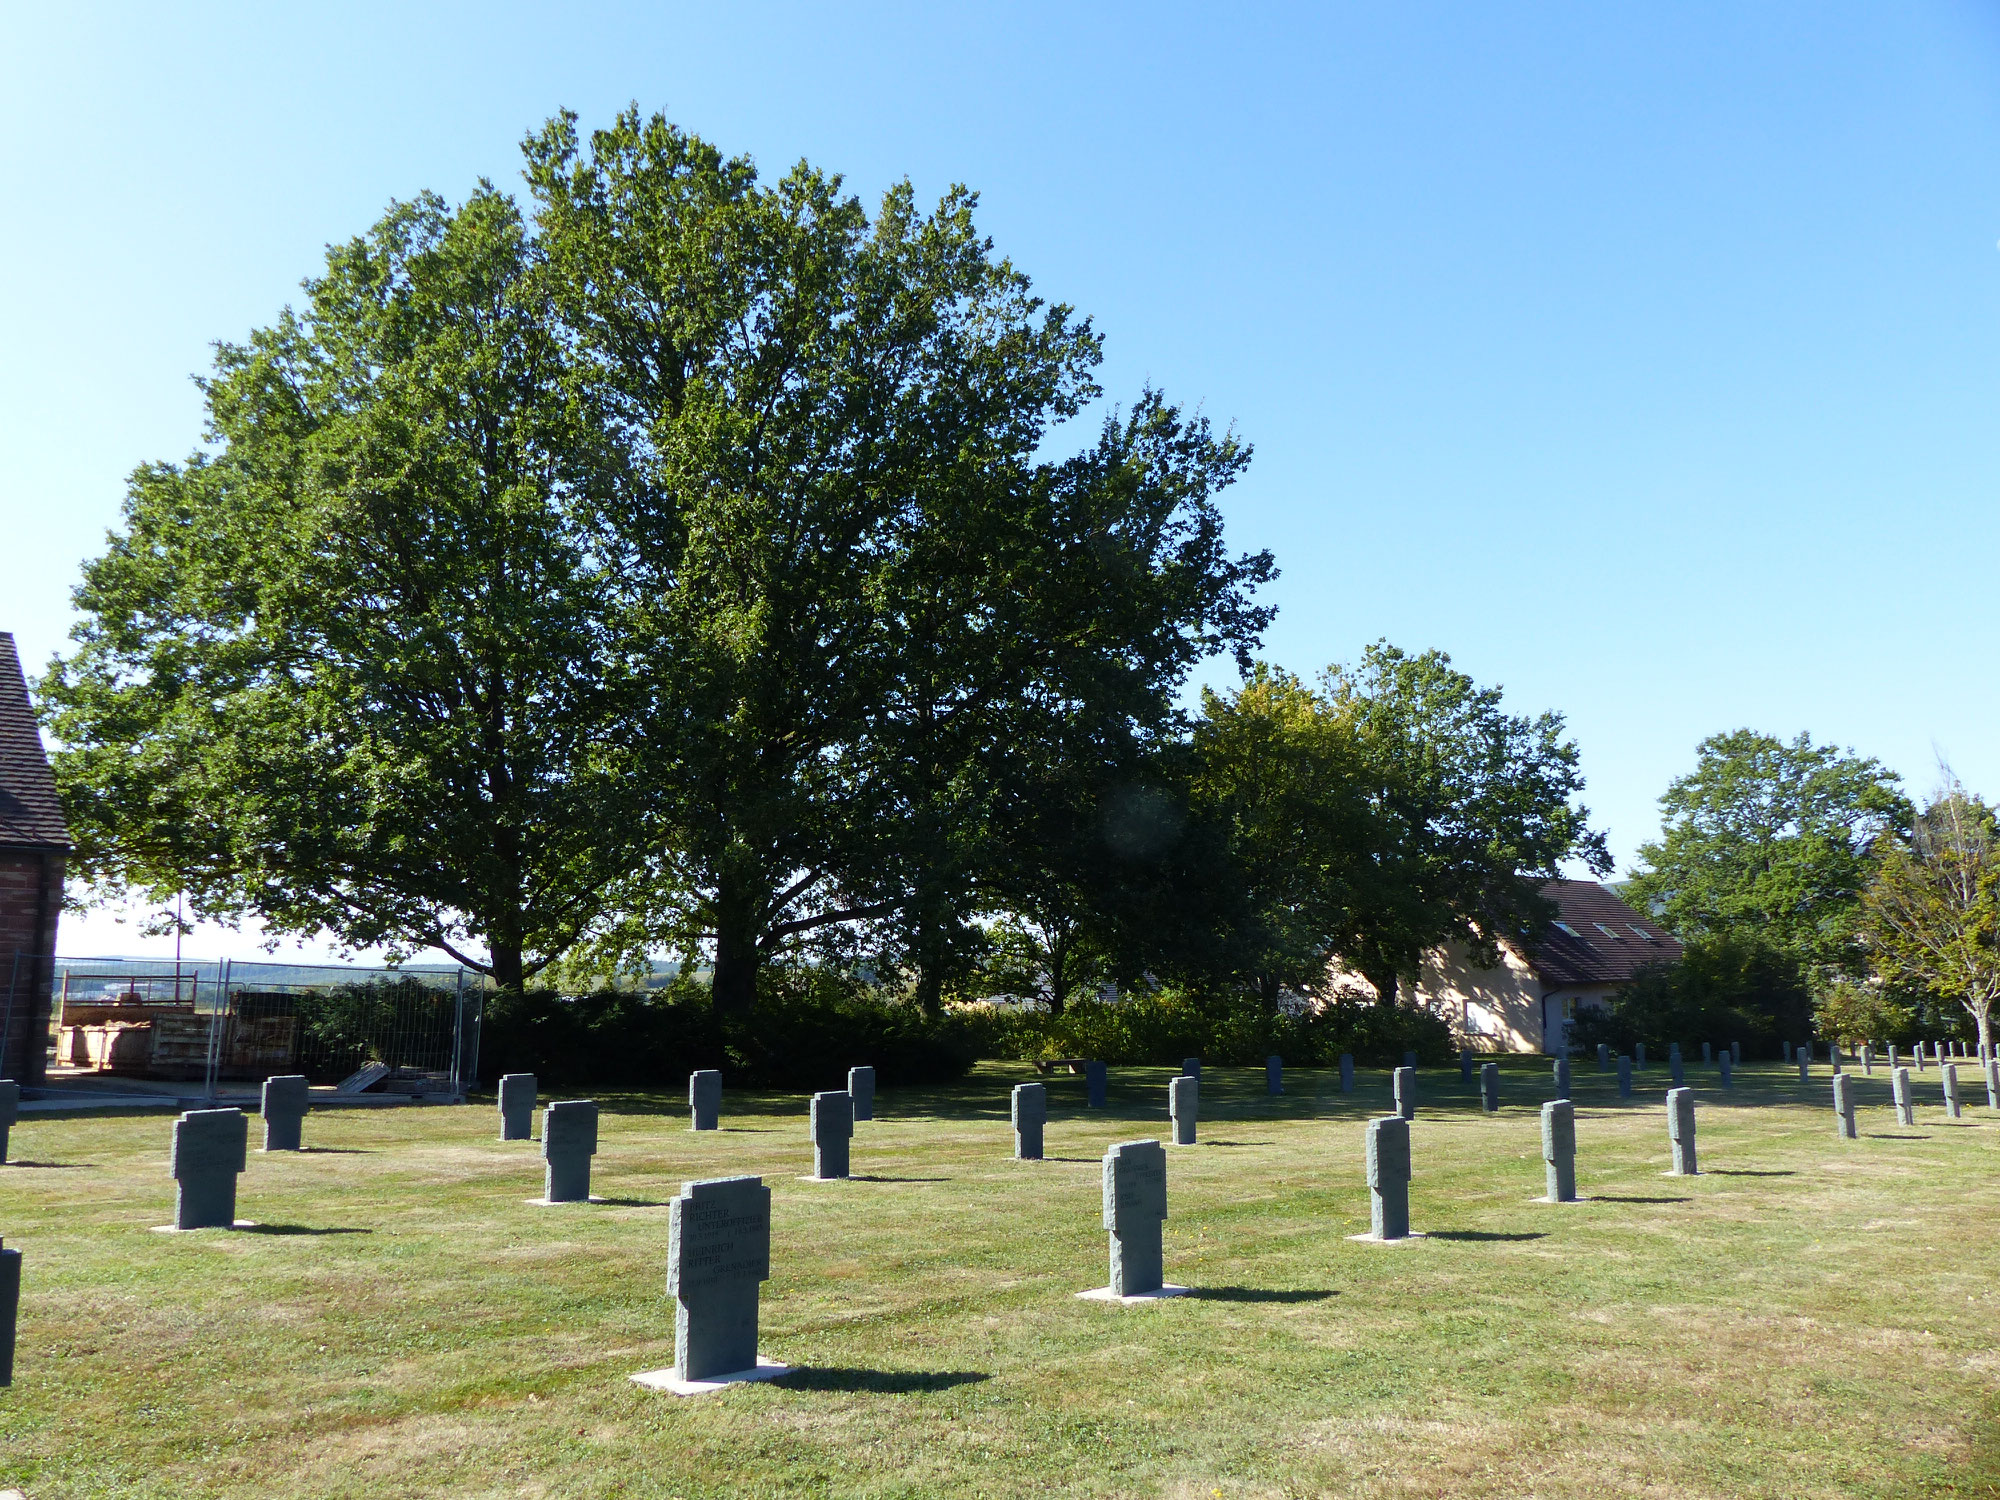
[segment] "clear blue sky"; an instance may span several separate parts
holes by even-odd
[[[2000,716],[1989,681],[2000,603],[1992,578],[2000,519],[2000,7],[1957,0],[1899,4],[1398,4],[1282,6],[445,5],[10,6],[0,68],[6,232],[0,240],[0,491],[8,562],[0,616],[35,665],[62,647],[78,561],[100,547],[133,464],[183,455],[200,436],[194,388],[210,343],[270,320],[334,241],[424,187],[458,198],[482,175],[514,185],[520,136],[562,105],[594,124],[635,99],[774,171],[808,155],[870,198],[903,174],[930,196],[961,180],[982,192],[984,227],[1046,293],[1093,314],[1108,340],[1107,389],[1127,397],[1148,380],[1252,440],[1258,458],[1228,507],[1236,544],[1274,549],[1283,569],[1268,656],[1308,672],[1377,638],[1444,649],[1521,709],[1564,712],[1583,749],[1593,809],[1624,867],[1657,826],[1656,798],[1705,734],[1744,725],[1852,744],[1928,788],[1939,747],[1974,788],[2000,794]],[[139,946],[100,922],[70,923],[65,952]]]

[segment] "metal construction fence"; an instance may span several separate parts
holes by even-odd
[[[461,1094],[475,1083],[485,979],[465,968],[375,968],[229,960],[203,961],[58,958],[50,1026],[56,1076],[88,1072],[200,1083],[211,1097],[221,1082],[259,1081],[274,1075],[301,1073],[316,1084],[338,1084],[374,1064],[377,1085],[395,1092]]]

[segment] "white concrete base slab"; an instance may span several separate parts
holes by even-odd
[[[1121,1296],[1108,1286],[1074,1294],[1077,1299],[1119,1303],[1123,1305],[1132,1305],[1152,1302],[1190,1294],[1190,1288],[1174,1284],[1164,1284],[1159,1289],[1149,1292]]]
[[[1580,1196],[1568,1200],[1554,1199],[1547,1196],[1540,1196],[1527,1201],[1538,1204],[1554,1204],[1560,1206],[1569,1204],[1586,1203],[1594,1201],[1588,1197]]]
[[[629,1379],[649,1389],[660,1390],[683,1396],[711,1393],[735,1384],[770,1380],[793,1372],[795,1368],[760,1356],[756,1367],[700,1380],[684,1380],[672,1368],[635,1373]]]
[[[851,1181],[852,1177],[821,1177],[810,1175],[798,1177],[798,1181],[813,1183],[825,1183]]]
[[[1372,1233],[1368,1233],[1346,1236],[1350,1241],[1392,1247],[1415,1243],[1425,1237],[1424,1232],[1412,1230],[1407,1236],[1391,1239],[1385,1239]]]
[[[570,1206],[578,1202],[586,1202],[594,1204],[607,1202],[605,1198],[592,1194],[585,1200],[562,1200],[554,1201],[543,1198],[533,1198],[523,1201],[527,1204],[533,1206],[548,1206],[561,1207]]]
[[[151,1232],[162,1233],[197,1233],[205,1231],[198,1229],[183,1230],[173,1225],[151,1226]],[[234,1220],[230,1228],[240,1230],[258,1227],[258,1221]],[[225,1226],[206,1226],[210,1228],[221,1228]]]
[[[1693,1173],[1680,1173],[1672,1171],[1667,1171],[1660,1174],[1661,1176],[1669,1178],[1683,1178],[1705,1174],[1698,1170]]]

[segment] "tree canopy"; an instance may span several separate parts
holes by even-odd
[[[1862,964],[1857,932],[1861,899],[1879,838],[1908,828],[1911,811],[1896,776],[1875,760],[1815,743],[1804,733],[1789,743],[1745,729],[1710,737],[1699,746],[1697,768],[1672,783],[1661,799],[1664,826],[1660,840],[1640,847],[1644,866],[1631,881],[1630,893],[1684,939],[1725,936],[1771,946],[1804,968],[1851,970]]]

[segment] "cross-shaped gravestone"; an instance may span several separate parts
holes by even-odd
[[[1834,1110],[1836,1114],[1836,1138],[1857,1139],[1857,1132],[1852,1080],[1850,1075],[1838,1074],[1832,1080]]]
[[[498,1107],[501,1123],[500,1139],[504,1141],[527,1140],[532,1139],[532,1118],[537,1098],[537,1077],[531,1073],[512,1073],[501,1076],[498,1089]]]
[[[1617,1061],[1618,1092],[1621,1098],[1631,1099],[1633,1092],[1633,1064],[1629,1057],[1620,1055]]]
[[[1366,1167],[1371,1200],[1371,1227],[1367,1239],[1392,1242],[1410,1237],[1408,1188],[1411,1175],[1410,1123],[1399,1115],[1369,1120],[1366,1139]]]
[[[1942,1064],[1942,1091],[1945,1109],[1949,1118],[1956,1119],[1963,1118],[1956,1063],[1947,1062]]]
[[[1556,1058],[1553,1066],[1555,1093],[1557,1100],[1570,1100],[1572,1092],[1570,1060],[1565,1056]]]
[[[1167,1175],[1165,1150],[1157,1140],[1143,1140],[1111,1145],[1103,1159],[1103,1225],[1109,1235],[1110,1280],[1107,1295],[1113,1298],[1148,1296],[1181,1289],[1164,1286],[1162,1225],[1167,1215]]]
[[[1417,1108],[1416,1079],[1416,1067],[1407,1065],[1394,1070],[1392,1074],[1392,1094],[1396,1113],[1406,1121],[1414,1119]]]
[[[1106,1108],[1108,1085],[1108,1067],[1103,1061],[1087,1061],[1084,1065],[1087,1108]]]
[[[719,1070],[692,1071],[689,1080],[689,1095],[692,1131],[718,1131],[722,1094],[722,1076]]]
[[[1266,1058],[1267,1095],[1283,1095],[1283,1059],[1277,1055],[1271,1055]]]
[[[818,1092],[812,1097],[809,1114],[810,1136],[814,1150],[814,1179],[823,1181],[845,1179],[850,1176],[850,1144],[854,1129],[854,1103],[851,1095],[838,1091]]]
[[[1896,1067],[1892,1073],[1892,1098],[1900,1125],[1913,1126],[1915,1122],[1913,1101],[1911,1097],[1910,1072],[1907,1067]]]
[[[852,1120],[858,1122],[872,1122],[876,1083],[876,1071],[873,1066],[857,1066],[849,1070],[847,1092],[851,1100]]]
[[[1340,1090],[1344,1093],[1352,1092],[1354,1083],[1354,1072],[1355,1066],[1352,1054],[1342,1053],[1339,1059]]]
[[[12,1080],[0,1079],[0,1165],[8,1162],[9,1140],[11,1129],[18,1119],[20,1096],[19,1084]]]
[[[1497,1112],[1499,1105],[1499,1072],[1496,1062],[1485,1062],[1480,1068],[1480,1090],[1483,1110],[1488,1113]]]
[[[238,1176],[247,1165],[247,1117],[234,1108],[185,1112],[174,1124],[170,1167],[176,1183],[175,1229],[182,1230],[234,1226]]]
[[[266,1079],[262,1086],[260,1111],[264,1122],[264,1151],[301,1151],[303,1120],[310,1107],[308,1079],[302,1075],[282,1075]]]
[[[542,1113],[542,1143],[545,1162],[544,1203],[586,1202],[590,1197],[591,1162],[598,1146],[598,1107],[593,1100],[551,1102]]]
[[[1548,1202],[1557,1203],[1576,1202],[1574,1105],[1570,1100],[1562,1099],[1544,1104],[1541,1117],[1543,1152]]]
[[[1044,1158],[1044,1133],[1047,1114],[1046,1088],[1042,1085],[1029,1083],[1015,1086],[1011,1098],[1011,1116],[1015,1137],[1015,1155],[1017,1159],[1040,1160]]]
[[[11,1386],[15,1353],[22,1268],[22,1253],[18,1250],[9,1250],[0,1244],[0,1387]]]
[[[1683,1087],[1668,1091],[1666,1097],[1669,1133],[1673,1164],[1671,1175],[1697,1175],[1695,1100],[1693,1090]]]
[[[1169,1104],[1174,1145],[1191,1145],[1196,1143],[1200,1080],[1197,1076],[1183,1075],[1170,1080]]]
[[[783,1371],[783,1367],[760,1362],[757,1353],[760,1287],[770,1276],[771,1191],[758,1176],[736,1177],[688,1182],[670,1203],[667,1291],[676,1300],[674,1375],[683,1383],[721,1383],[768,1378]]]

